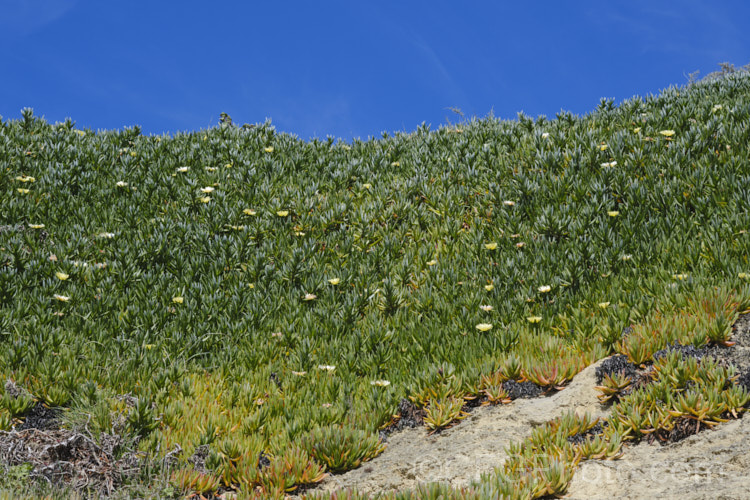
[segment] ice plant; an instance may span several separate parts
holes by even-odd
[[[335,370],[335,365],[318,365],[318,369],[325,371],[330,371],[328,372]]]
[[[506,200],[502,202],[505,206],[509,206],[511,207],[515,205],[515,202],[510,200]]]
[[[22,176],[17,176],[15,179],[19,181],[24,183],[31,182],[35,182],[35,178],[30,176],[24,175],[20,175]]]
[[[618,216],[620,212],[618,211],[608,211],[607,213],[609,217],[616,217]]]
[[[486,291],[492,291],[494,289],[494,285],[492,284],[487,284],[489,285],[485,285],[484,287]]]
[[[176,296],[172,298],[172,302],[174,303],[181,304],[184,302],[184,298],[180,296]]]
[[[254,216],[256,215],[256,211],[252,209],[248,208],[247,208],[243,210],[243,213],[250,216]]]
[[[490,250],[494,250],[497,248],[498,244],[495,242],[490,242],[492,243],[487,243],[484,245],[486,249]]]
[[[329,283],[332,285],[338,285],[340,282],[340,278],[332,278],[328,280],[328,284]]]
[[[606,309],[610,304],[610,302],[606,301],[608,302],[602,302],[598,303],[598,306],[603,309]]]
[[[658,133],[661,134],[663,136],[667,137],[671,137],[676,134],[674,130],[662,130]]]
[[[285,217],[289,215],[289,211],[285,210],[280,210],[276,212],[276,215],[280,217]]]
[[[63,302],[68,302],[70,299],[70,297],[68,296],[56,294],[55,293],[54,298],[57,300]]]
[[[476,329],[482,332],[485,332],[490,330],[494,327],[493,326],[492,324],[485,323],[481,323],[476,325]]]
[[[530,316],[526,318],[528,322],[533,323],[531,324],[539,323],[542,319],[542,317],[540,316]]]
[[[541,293],[547,293],[551,291],[551,286],[549,285],[545,285],[538,287],[538,291]]]
[[[437,260],[434,259],[429,261],[426,264],[429,266],[433,266],[437,264]]]
[[[27,194],[31,191],[29,189],[23,188],[17,188],[17,192],[21,194]]]
[[[389,385],[390,385],[390,381],[386,380],[373,380],[375,381],[371,381],[371,385],[377,386],[380,387],[385,387]]]
[[[55,273],[55,275],[59,280],[63,281],[68,279],[69,277],[69,275],[63,272],[58,271],[58,272]]]
[[[310,293],[306,293],[303,297],[303,300],[306,301],[311,301],[316,299],[318,297],[314,294]]]
[[[481,305],[479,306],[482,311],[489,312],[493,310],[493,306],[491,305]]]
[[[124,181],[120,180],[122,181],[117,181],[116,184],[117,187],[127,187],[128,185],[128,183]]]
[[[28,224],[29,228],[34,229],[41,229],[45,227],[45,225],[43,224]]]
[[[273,147],[268,147],[264,148],[264,150],[266,153],[271,153],[275,150],[274,149]]]
[[[189,167],[185,166],[181,167],[179,167],[175,170],[180,173],[184,173],[188,171],[189,169]]]
[[[600,167],[607,168],[614,167],[617,165],[617,161],[611,161],[609,162],[601,163]]]
[[[207,194],[212,192],[216,189],[215,188],[211,186],[207,186],[200,189],[201,192]]]
[[[211,201],[211,197],[209,196],[205,196],[203,197],[199,197],[199,201],[202,203],[208,203]]]

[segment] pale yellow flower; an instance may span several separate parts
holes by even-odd
[[[428,261],[427,264],[429,266],[433,266],[437,264],[437,260],[433,260],[435,259]]]
[[[480,309],[486,312],[489,312],[493,310],[493,306],[491,305],[479,305]]]
[[[633,129],[633,132],[637,134],[639,134],[641,131],[641,127],[637,127]]]
[[[492,243],[487,243],[484,245],[486,249],[490,250],[494,250],[497,248],[498,244],[495,242],[490,242]]]
[[[547,293],[551,291],[551,286],[549,285],[545,285],[538,287],[538,291],[541,293]]]
[[[300,377],[305,375],[308,373],[305,371],[292,371],[291,373],[296,376],[300,376]]]
[[[21,194],[28,194],[30,192],[29,189],[21,188],[17,188],[17,192]]]
[[[606,309],[610,304],[610,302],[608,301],[606,302],[604,302],[598,303],[598,306],[603,309]]]
[[[178,167],[176,170],[177,172],[182,173],[188,172],[189,168],[190,167],[185,166],[181,166],[183,167]]]
[[[391,163],[391,166],[395,167],[400,166],[400,162],[399,161],[395,161]]]
[[[34,183],[36,179],[34,177],[23,175],[19,176],[18,175],[15,179],[19,181],[25,183],[30,182]]]
[[[248,208],[243,210],[243,213],[247,215],[252,216],[256,215],[256,211],[252,209]]]
[[[746,279],[750,278],[750,274],[744,272],[740,272],[739,274],[738,272],[738,278],[742,279]]]
[[[318,369],[327,371],[331,371],[335,370],[335,366],[333,365],[318,365]]]
[[[211,197],[210,196],[206,196],[205,197],[201,197],[200,196],[199,201],[203,203],[208,203],[211,201]]]
[[[249,283],[248,286],[248,288],[253,289],[255,288],[255,285],[253,283]]]
[[[542,133],[541,137],[545,139],[549,138],[550,134],[547,132],[543,133]]]
[[[616,217],[618,216],[620,212],[618,211],[609,211],[607,212],[608,216],[612,217]]]
[[[67,302],[71,299],[69,298],[71,297],[62,295],[56,294],[55,293],[54,298],[57,300],[63,302]]]
[[[525,246],[525,242],[518,242],[517,244],[516,242],[516,247],[519,248],[521,248]]]
[[[82,137],[86,135],[86,132],[82,130],[75,130],[75,133]]]
[[[617,165],[617,161],[613,161],[609,162],[606,162],[601,164],[601,167],[605,168],[614,167]]]
[[[494,289],[494,285],[492,284],[487,284],[489,285],[485,285],[484,287],[486,291],[492,291]]]
[[[116,186],[121,187],[127,187],[128,183],[124,181],[118,181],[116,184]]]
[[[184,302],[184,298],[180,296],[176,296],[172,298],[172,302],[174,303],[181,304]]]
[[[55,275],[59,280],[63,281],[68,279],[69,277],[69,275],[63,272],[58,271],[58,272],[55,273]]]
[[[673,274],[673,278],[681,281],[686,279],[688,278],[688,274],[680,273],[682,274]]]
[[[506,200],[502,203],[506,206],[511,206],[511,207],[515,205],[515,201],[507,200]]]
[[[723,105],[719,104],[717,104],[712,107],[712,112],[715,112],[721,110],[723,107]]]
[[[276,212],[277,216],[281,217],[285,217],[289,215],[289,211],[285,210],[281,210]]]
[[[362,185],[363,188],[369,190],[373,187],[372,186],[370,183],[366,183]]]
[[[41,229],[45,227],[45,225],[43,224],[29,224],[29,227],[33,229]]]
[[[674,130],[663,130],[658,133],[662,135],[662,136],[669,137],[670,137],[676,134]]]
[[[232,168],[233,166],[233,164],[231,163],[227,163],[223,166],[226,168]]]
[[[626,261],[633,259],[631,254],[626,254],[621,257],[621,260]]]
[[[268,147],[264,148],[264,150],[266,153],[271,153],[275,150],[274,149],[273,147]]]
[[[135,151],[131,151],[130,154],[131,157],[135,157],[136,156],[136,152]]]
[[[213,172],[217,170],[217,168],[215,167],[205,167],[205,170],[209,172]]]
[[[491,330],[493,326],[492,324],[484,323],[479,323],[481,324],[477,324],[475,328],[481,332],[485,332]]]
[[[318,297],[314,294],[308,293],[306,293],[303,298],[303,300],[307,301],[311,301],[316,299]]]
[[[390,385],[390,381],[386,380],[373,380],[375,381],[371,381],[371,385],[377,386],[380,387],[385,387],[389,385]]]
[[[155,348],[155,344],[145,344],[144,346],[147,350],[151,350],[154,346]]]
[[[97,234],[97,237],[106,239],[110,239],[114,237],[115,235],[114,233],[108,232],[102,232]]]
[[[531,316],[526,318],[528,322],[529,322],[533,324],[538,323],[542,320],[542,317],[540,316]]]
[[[603,151],[607,150],[608,149],[608,145],[606,144],[601,144],[599,147],[600,150]]]
[[[216,189],[214,187],[208,186],[207,187],[201,188],[201,190],[200,191],[207,194],[212,192]]]
[[[340,278],[332,278],[327,281],[332,285],[338,285],[340,282]]]

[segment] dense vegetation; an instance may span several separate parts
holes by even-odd
[[[615,105],[606,99],[586,117],[561,112],[554,120],[520,115],[515,122],[489,118],[349,144],[331,139],[303,142],[268,125],[236,127],[229,123],[197,133],[144,137],[138,128],[103,132],[77,129],[72,121],[52,125],[24,110],[21,119],[1,122],[0,140],[0,376],[24,390],[20,397],[6,387],[0,405],[0,431],[18,423],[35,400],[64,410],[69,426],[85,424],[95,435],[123,433],[154,463],[180,447],[170,484],[178,490],[208,493],[220,487],[271,495],[319,481],[325,472],[349,470],[383,451],[377,430],[390,423],[402,397],[426,409],[425,423],[435,430],[455,422],[467,400],[507,401],[503,381],[525,379],[554,391],[587,365],[617,350],[641,365],[668,342],[728,344],[730,323],[748,306],[750,202],[750,77],[743,72]],[[575,460],[575,452],[561,461],[560,478],[514,480],[512,467],[493,479],[502,493],[554,494]],[[615,456],[629,432],[615,425],[592,455]],[[568,437],[588,426],[571,418],[546,430]],[[205,472],[194,471],[188,460],[200,445],[209,445]],[[695,318],[661,336],[667,312]],[[738,409],[746,403],[734,388],[730,396]],[[634,324],[645,325],[626,336],[622,331]]]

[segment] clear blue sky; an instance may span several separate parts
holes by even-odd
[[[236,123],[257,123],[269,118],[278,130],[295,134],[302,138],[334,136],[344,138],[379,136],[382,131],[412,130],[424,121],[436,127],[458,117],[446,108],[459,108],[467,115],[515,118],[518,112],[552,117],[562,109],[581,114],[592,110],[603,96],[619,100],[654,93],[670,85],[686,83],[686,74],[699,69],[704,76],[726,60],[740,66],[750,62],[750,1],[438,1],[230,1],[0,0],[0,113],[4,120],[20,117],[20,109],[29,106],[52,123],[70,117],[82,128],[109,129],[138,125],[148,134],[199,129],[217,125],[220,112],[228,112]]]

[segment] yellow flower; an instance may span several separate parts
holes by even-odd
[[[131,150],[130,155],[131,157],[135,157],[136,156],[136,152],[132,151]]]
[[[291,373],[296,376],[303,376],[307,374],[307,372],[305,371],[292,371]]]
[[[641,127],[637,127],[633,129],[633,132],[637,134],[639,134],[641,131]]]
[[[215,190],[214,187],[208,186],[200,189],[201,192],[204,193],[210,193],[214,191]]]
[[[621,260],[626,261],[633,259],[631,254],[626,254],[621,257]]]
[[[490,250],[494,250],[497,248],[498,244],[495,242],[490,242],[492,243],[487,243],[484,245],[486,249]]]
[[[289,215],[289,211],[285,210],[281,210],[276,212],[277,216],[281,217],[285,217]]]
[[[327,281],[332,285],[338,285],[340,282],[340,278],[332,278]]]
[[[683,274],[673,274],[673,278],[681,281],[686,279],[688,278],[688,274],[687,274],[681,273]]]
[[[395,161],[391,163],[391,166],[395,167],[400,166],[400,162],[399,161]]]
[[[542,133],[541,137],[545,139],[549,138],[550,134],[547,132],[543,133]]]
[[[233,164],[232,166],[232,163],[228,163],[223,166],[226,168],[232,168]]]
[[[69,298],[71,297],[62,295],[55,294],[54,297],[56,299],[59,301],[63,302],[67,302],[71,299]]]
[[[489,312],[493,310],[493,306],[491,305],[479,305],[480,309],[486,312]]]
[[[538,288],[538,291],[541,293],[546,293],[551,291],[551,286],[549,285],[543,285]]]
[[[389,385],[390,385],[390,381],[386,380],[373,380],[375,381],[371,381],[371,385],[377,386],[380,387],[385,387]]]
[[[268,147],[264,148],[264,150],[266,153],[271,153],[275,150],[274,149],[273,147]]]
[[[33,229],[41,229],[45,227],[45,225],[43,224],[29,224],[29,227]]]
[[[606,309],[610,304],[610,302],[608,301],[606,302],[602,302],[598,304],[599,307],[603,309]]]
[[[717,104],[712,107],[712,112],[715,112],[721,110],[723,107],[723,105],[719,104]]]
[[[494,289],[494,285],[492,284],[487,284],[489,285],[485,285],[484,287],[486,291],[492,291]]]
[[[370,183],[366,183],[362,185],[363,188],[369,190],[373,187],[372,186]]]
[[[256,215],[256,212],[252,209],[248,208],[243,210],[243,213],[247,215],[252,216]]]
[[[750,274],[744,272],[740,272],[739,274],[738,272],[738,278],[742,279],[746,279],[750,278]]]
[[[188,171],[190,167],[184,166],[176,169],[177,172],[183,173]]]
[[[155,344],[145,344],[144,346],[147,350],[151,350],[154,346],[155,348]]]
[[[614,167],[617,165],[617,161],[612,161],[610,162],[606,162],[601,164],[601,167],[606,168],[610,167]]]
[[[515,202],[510,200],[506,200],[502,203],[506,206],[511,206],[511,207],[515,205]]]
[[[17,192],[21,194],[28,194],[30,192],[29,189],[21,188],[17,188]]]
[[[211,197],[207,196],[203,197],[201,197],[200,196],[199,201],[203,203],[208,203],[211,201]]]
[[[676,134],[674,130],[663,130],[658,133],[662,135],[662,136],[669,137],[670,137]]]
[[[607,212],[608,216],[613,217],[617,217],[619,215],[619,211],[609,211]]]
[[[303,300],[307,301],[311,301],[316,299],[318,297],[314,294],[308,293],[306,293],[303,298]]]
[[[255,285],[253,283],[249,283],[248,286],[248,288],[253,289],[255,288]]]
[[[184,298],[180,296],[176,296],[172,298],[172,302],[174,303],[181,304],[184,302]]]
[[[35,182],[35,178],[30,176],[22,175],[21,176],[17,176],[15,179],[19,181],[24,183],[29,182]]]
[[[335,370],[335,366],[333,365],[318,365],[318,369],[327,371],[331,371]]]
[[[516,247],[519,248],[521,248],[525,246],[525,242],[518,242],[517,244],[516,242]]]
[[[603,151],[607,150],[608,149],[608,145],[606,144],[601,144],[599,147],[600,150]]]
[[[437,264],[437,260],[433,260],[435,259],[428,261],[427,264],[429,266],[433,266]]]
[[[540,316],[531,316],[526,318],[527,320],[528,321],[533,324],[538,323],[542,320],[542,317]]]
[[[102,232],[97,235],[99,238],[110,239],[114,237],[115,235],[114,233],[108,232]]]
[[[209,172],[213,172],[217,170],[216,167],[205,167],[205,170]]]
[[[485,332],[491,330],[493,326],[492,324],[484,323],[479,323],[481,324],[477,324],[475,328],[481,332]]]
[[[63,272],[58,271],[58,272],[55,273],[55,275],[59,280],[63,281],[68,279],[69,277],[69,275]]]
[[[81,130],[75,130],[75,133],[82,137],[86,135],[85,131]]]
[[[118,181],[116,184],[117,187],[125,187],[129,184],[127,182],[123,181]]]

